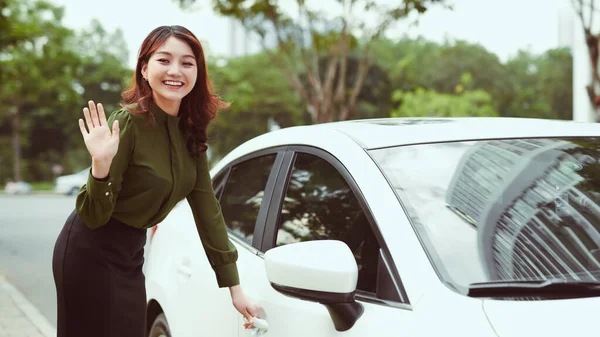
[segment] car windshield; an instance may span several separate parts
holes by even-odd
[[[600,138],[578,138],[486,140],[413,145],[371,150],[369,152],[389,181],[410,219],[438,273],[444,282],[459,290],[467,289],[473,283],[500,281],[559,279],[577,281],[600,281]]]

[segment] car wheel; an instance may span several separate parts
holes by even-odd
[[[67,194],[68,196],[77,195],[79,191],[79,188],[75,187],[71,189]]]
[[[151,337],[171,337],[171,335],[167,321],[165,315],[161,312],[155,319],[152,325],[148,336]]]

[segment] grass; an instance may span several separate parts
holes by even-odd
[[[49,191],[53,190],[54,186],[54,183],[52,182],[33,182],[29,184],[31,184],[33,191]]]

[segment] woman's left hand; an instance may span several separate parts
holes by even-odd
[[[240,285],[235,285],[237,286],[230,287],[230,292],[232,299],[232,303],[236,310],[240,313],[245,317],[247,321],[243,326],[247,329],[255,328],[252,324],[254,316],[256,318],[256,313],[255,308],[250,305],[246,298]]]

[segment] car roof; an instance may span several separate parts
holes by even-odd
[[[484,117],[440,118],[388,118],[356,120],[289,127],[265,133],[247,141],[230,152],[217,163],[213,168],[216,172],[233,160],[237,158],[262,149],[293,145],[317,146],[323,148],[327,148],[334,143],[346,142],[350,145],[367,150],[397,146],[428,143],[492,139],[523,138],[576,137],[589,136],[596,137],[600,135],[600,124],[548,119]]]
[[[473,117],[460,117],[456,118],[391,118],[369,119],[334,122],[285,128],[264,134],[258,137],[263,147],[303,143],[303,139],[309,136],[321,138],[325,140],[334,132],[344,134],[365,149],[370,149],[413,144],[467,140],[514,138],[567,137],[590,136],[600,136],[600,125],[596,123],[588,123],[563,120],[536,119],[530,118]]]

